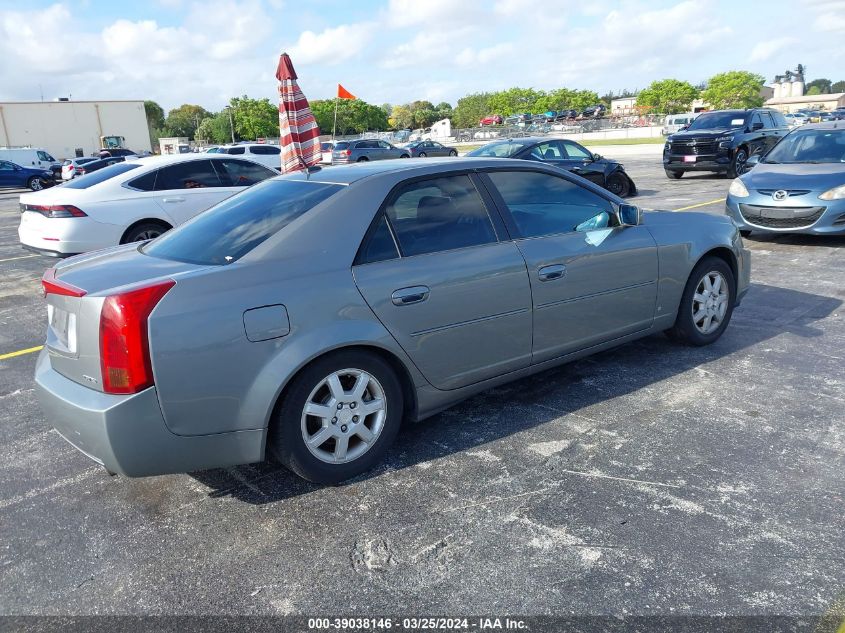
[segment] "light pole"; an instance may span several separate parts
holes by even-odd
[[[235,143],[235,139],[233,122],[232,111],[232,107],[228,105],[224,108],[228,110],[228,111],[230,123],[231,137],[232,143],[233,145]]]

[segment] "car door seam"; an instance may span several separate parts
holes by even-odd
[[[637,288],[645,287],[657,283],[653,280],[649,281],[643,282],[590,294],[556,301],[538,305],[535,309],[539,310],[547,308],[597,297]]]
[[[513,310],[486,316],[480,317],[459,322],[412,332],[410,336],[415,337],[443,331],[454,328],[486,321],[508,316],[520,314],[528,312],[529,308],[521,308]]]

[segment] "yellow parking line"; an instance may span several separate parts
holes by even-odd
[[[15,257],[4,259],[0,259],[0,263],[18,260],[29,258],[38,257],[38,255],[34,254],[30,255],[27,255]]]
[[[725,198],[719,198],[713,200],[692,205],[673,210],[674,211],[682,211],[689,210],[710,205],[720,202],[724,202]]]
[[[42,350],[44,345],[34,347],[20,350],[3,354],[0,354],[0,360],[3,360],[16,357],[35,352]]]

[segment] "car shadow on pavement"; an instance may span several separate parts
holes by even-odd
[[[841,247],[845,246],[845,235],[822,235],[800,234],[781,234],[759,233],[752,233],[749,237],[743,238],[747,242],[761,244],[772,243],[805,247]]]
[[[651,385],[730,355],[739,354],[764,341],[784,334],[809,339],[820,337],[825,332],[814,324],[830,315],[843,304],[839,299],[763,284],[753,284],[743,303],[734,313],[731,323],[719,341],[707,347],[689,347],[675,343],[661,335],[652,336],[486,391],[418,424],[405,424],[383,465],[340,486],[352,486],[371,478],[449,456],[520,432],[612,399],[626,396]],[[319,490],[324,487],[306,482],[282,467],[268,462],[190,473],[198,481],[209,488],[209,497],[233,497],[250,504],[268,504]]]

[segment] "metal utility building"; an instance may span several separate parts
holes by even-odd
[[[113,135],[125,137],[125,146],[138,152],[151,150],[149,134],[143,100],[132,101],[63,101],[41,102],[0,102],[0,147],[25,147],[42,148],[58,159],[71,158],[79,155],[88,156],[100,149],[100,137]]]

